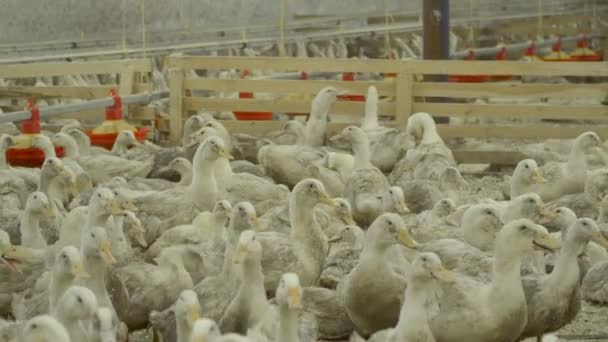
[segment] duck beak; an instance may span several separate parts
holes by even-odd
[[[531,176],[532,181],[537,184],[547,183],[547,181],[542,175],[538,169],[537,169],[535,170],[534,170]]]
[[[537,232],[534,239],[534,244],[538,245],[544,248],[546,248],[552,250],[556,250],[560,248],[561,246],[560,242],[555,238],[549,234],[545,232]]]
[[[235,255],[234,260],[233,260],[235,264],[240,264],[244,262],[248,255],[248,251],[247,247],[243,245],[239,245],[236,251]]]
[[[608,240],[599,230],[592,238],[593,241],[607,249],[608,249]]]
[[[399,230],[398,240],[404,245],[410,248],[415,249],[418,247],[418,243],[412,238],[407,228],[404,227]]]
[[[398,213],[401,214],[405,214],[410,213],[410,211],[406,204],[405,204],[404,200],[400,199],[398,203],[397,208],[396,208]]]
[[[194,323],[194,322],[200,318],[200,309],[198,305],[192,305],[190,306],[189,307],[189,316],[190,322]]]
[[[110,249],[110,243],[106,241],[107,242],[102,243],[101,248],[101,255],[104,261],[107,265],[111,265],[115,263],[116,263],[116,259],[113,256]]]
[[[338,142],[344,138],[342,134],[340,134],[342,133],[338,134],[330,138],[329,141],[334,143]]]
[[[332,207],[337,207],[338,205],[338,203],[330,197],[327,193],[323,192],[319,193],[319,201]]]
[[[4,249],[0,255],[0,262],[4,264],[13,272],[21,273],[21,271],[17,268],[17,264],[30,262],[33,258],[33,254],[26,248],[19,246],[13,246]]]
[[[541,208],[540,213],[540,217],[538,223],[542,225],[545,225],[550,223],[554,221],[556,217],[557,216],[555,212],[546,208]]]
[[[81,263],[77,263],[72,266],[71,271],[72,275],[78,278],[84,278],[82,279],[90,278],[90,276],[84,269],[82,264]]]
[[[54,205],[49,202],[45,207],[45,211],[48,217],[52,219],[56,218],[57,216],[57,212],[54,206]]]
[[[148,246],[148,244],[144,237],[145,233],[145,231],[142,226],[141,228],[136,228],[137,229],[134,237],[136,242],[143,248],[147,248]]]
[[[446,269],[445,269],[443,265],[439,265],[437,268],[432,271],[432,275],[437,279],[444,282],[451,283],[455,282],[456,281],[454,273]]]
[[[106,207],[107,211],[111,213],[111,215],[120,215],[125,214],[120,206],[120,205],[116,199],[114,199],[107,203]]]
[[[292,309],[301,309],[302,305],[301,292],[299,288],[288,288],[288,297],[287,299],[288,307]]]
[[[338,234],[339,235],[335,235],[329,238],[328,241],[329,242],[333,243],[334,242],[338,242],[342,240],[342,236]]]
[[[357,224],[352,217],[353,216],[349,214],[345,214],[343,218],[347,225],[357,225]]]
[[[259,231],[261,227],[260,222],[257,216],[258,215],[252,214],[249,218],[249,223],[251,226],[255,231]]]
[[[225,149],[220,149],[219,154],[220,156],[225,158],[229,160],[233,160],[235,158]]]
[[[128,200],[123,205],[123,210],[134,211],[132,212],[137,211],[137,208],[132,200]]]

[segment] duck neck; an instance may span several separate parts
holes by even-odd
[[[124,257],[130,255],[133,251],[131,245],[128,241],[126,236],[124,232],[124,216],[119,215],[117,216],[112,216],[111,226],[108,232],[111,243],[111,248],[112,254],[119,258]]]
[[[192,330],[192,326],[188,323],[186,318],[180,318],[182,319],[177,319],[177,342],[190,342],[190,338]]]
[[[203,202],[215,203],[218,194],[218,190],[215,173],[215,166],[216,160],[205,160],[197,162],[193,166],[193,177],[190,186],[190,192],[193,198],[194,204],[199,207],[204,206]]]
[[[95,294],[100,301],[105,297],[109,298],[105,285],[106,273],[107,268],[105,263],[101,257],[92,255],[85,255],[83,259],[83,265],[85,269],[89,273],[90,277],[86,279],[85,283],[88,288]]]
[[[243,280],[243,286],[253,295],[259,295],[261,292],[265,297],[264,282],[264,276],[262,270],[261,261],[256,261],[246,260],[243,264],[242,270]]]
[[[38,191],[42,192],[43,193],[48,196],[50,201],[50,188],[52,183],[55,178],[55,177],[49,174],[43,170],[42,169],[39,178]]]
[[[9,168],[9,166],[6,159],[6,149],[0,149],[0,170],[7,169]]]
[[[578,257],[584,250],[587,244],[580,241],[578,241],[574,238],[569,236],[571,234],[566,234],[566,238],[563,247],[558,255],[554,270],[548,277],[555,282],[556,285],[569,287],[570,286],[578,284],[580,275],[579,270]]]
[[[62,147],[64,151],[64,157],[67,158],[73,158],[78,156],[79,154],[79,150],[77,145],[75,141],[71,140],[70,141],[66,141],[66,142]]]
[[[314,217],[313,216],[314,205],[307,203],[306,204],[306,200],[302,200],[297,198],[297,194],[291,194],[289,201],[289,214],[292,227],[291,234],[293,238],[301,238],[309,235],[309,229],[313,224]]]
[[[214,225],[214,231],[213,242],[214,248],[219,248],[224,245],[226,244],[226,240],[225,227],[226,218],[224,217],[218,217],[218,215],[216,215]]]
[[[443,141],[437,132],[435,123],[432,118],[427,118],[423,123],[423,132],[420,144],[426,144],[443,143]]]
[[[40,229],[40,217],[38,214],[34,213],[27,209],[23,214],[21,218],[20,225],[21,240],[22,245],[26,247],[37,248],[45,248],[47,245],[46,241],[43,236]]]
[[[50,312],[53,312],[59,299],[68,288],[74,283],[75,277],[70,273],[66,273],[56,270],[51,274],[51,278],[49,286],[49,308]]]
[[[97,208],[93,208],[89,207],[88,218],[88,227],[90,228],[98,226],[105,227],[107,222],[111,215],[107,213],[104,212],[100,213],[100,211],[103,211]]]
[[[299,313],[295,310],[291,309],[285,304],[281,304],[279,307],[280,320],[278,329],[279,329],[278,335],[279,341],[290,342],[300,342],[298,331],[298,325]]]
[[[117,139],[115,142],[114,146],[112,148],[111,152],[114,154],[125,154],[127,151],[127,146],[121,139]]]
[[[190,275],[185,268],[184,264],[183,264],[182,260],[175,260],[167,265],[162,266],[167,267],[172,270],[171,271],[175,273],[176,277],[176,281],[180,284],[186,284],[186,288],[193,288],[194,286],[192,279]]]
[[[362,125],[362,129],[366,130],[373,129],[378,127],[378,116],[377,103],[377,99],[373,99],[368,95],[365,104],[365,114],[364,119]]]
[[[219,158],[216,163],[215,170],[215,177],[218,184],[218,190],[222,191],[225,189],[219,189],[224,187],[229,181],[233,177],[233,172],[230,164],[228,158]]]
[[[405,301],[402,306],[400,313],[398,322],[395,331],[396,341],[406,341],[408,336],[412,336],[412,330],[419,331],[423,330],[430,331],[429,325],[429,321],[432,317],[434,310],[438,309],[434,291],[434,285],[432,281],[424,280],[422,281],[410,280],[405,291]]]
[[[180,182],[179,184],[183,185],[187,185],[191,184],[192,180],[192,168],[190,167],[180,167],[175,170],[180,174]]]
[[[490,296],[498,303],[504,303],[506,297],[510,300],[517,298],[523,301],[524,297],[520,274],[521,270],[521,260],[522,258],[520,254],[516,255],[507,251],[508,246],[504,246],[497,243],[495,246],[495,256],[493,272],[493,277],[491,285]]]
[[[583,148],[580,143],[576,140],[570,152],[569,157],[567,163],[567,168],[570,175],[575,177],[578,179],[586,177],[587,169],[587,164],[585,152]]]
[[[606,207],[603,205],[601,205],[597,222],[598,224],[603,223],[608,223],[608,208],[604,208]]]
[[[372,166],[371,161],[371,156],[369,144],[369,140],[366,135],[361,135],[363,136],[358,137],[352,141],[352,148],[354,156],[354,168],[359,169],[368,168]]]
[[[44,152],[45,158],[45,159],[52,158],[56,158],[56,153],[54,147],[51,143],[47,142],[43,142],[39,145],[39,149],[40,149]]]

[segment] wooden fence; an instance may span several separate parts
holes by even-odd
[[[112,60],[85,62],[61,62],[6,64],[0,64],[0,79],[29,79],[43,77],[48,77],[74,75],[118,75],[116,84],[112,84],[81,86],[0,86],[0,99],[8,99],[17,105],[24,98],[45,99],[66,99],[73,98],[87,100],[108,97],[110,89],[117,88],[120,95],[128,95],[155,90],[150,77],[153,68],[152,61],[144,59],[126,60]],[[154,119],[154,113],[152,109],[135,105],[131,105],[129,109],[128,120],[149,123]],[[83,112],[79,115],[103,115],[104,109]],[[22,110],[16,107],[12,110]]]
[[[381,98],[378,114],[394,118],[392,125],[403,126],[410,114],[417,112],[428,112],[435,116],[467,118],[476,117],[484,121],[490,119],[512,119],[533,120],[528,124],[497,123],[491,124],[455,124],[455,119],[449,124],[438,125],[441,135],[447,137],[468,137],[537,138],[571,138],[587,130],[593,130],[608,138],[608,106],[599,104],[599,100],[608,97],[608,62],[572,62],[562,63],[503,61],[413,61],[268,58],[212,57],[176,56],[169,58],[170,76],[170,139],[176,143],[181,136],[183,120],[192,112],[203,109],[213,111],[261,111],[306,114],[310,109],[310,97],[323,88],[330,85],[353,94],[366,94],[368,86],[375,85]],[[187,77],[192,69],[221,70],[225,69],[323,72],[394,73],[397,77],[381,81],[350,81],[246,79],[208,79]],[[508,75],[528,77],[569,77],[577,80],[595,78],[595,82],[591,83],[507,82],[461,83],[442,81],[428,81],[430,75],[486,75],[493,76]],[[225,125],[232,131],[260,134],[279,128],[283,123],[275,121],[225,121]],[[199,90],[230,92],[242,91],[271,94],[270,98],[258,99],[236,99],[192,96]],[[359,123],[364,111],[364,102],[338,101],[330,113],[347,115],[352,123]],[[538,99],[529,103],[474,103],[477,98],[505,98]],[[598,104],[568,104],[568,100],[590,99]],[[329,126],[330,131],[340,130],[346,123],[334,123]],[[550,104],[553,99],[565,100],[565,104]],[[547,123],[540,119],[559,122]]]

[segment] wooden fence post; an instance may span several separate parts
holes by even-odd
[[[169,69],[170,110],[170,133],[169,138],[171,143],[176,144],[180,144],[182,137],[183,115],[183,110],[184,74],[183,69],[177,67]]]
[[[413,98],[413,93],[414,79],[413,74],[409,73],[401,72],[397,74],[396,80],[395,101],[395,120],[399,126],[405,125],[409,117],[412,113],[414,99]]]

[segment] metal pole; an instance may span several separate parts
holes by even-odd
[[[449,58],[449,40],[450,34],[449,29],[450,25],[449,10],[449,0],[423,0],[423,50],[423,59],[445,59]]]
[[[41,119],[63,114],[74,113],[108,107],[114,105],[114,100],[111,96],[106,98],[98,99],[85,102],[81,102],[44,107],[40,108],[40,115]],[[153,101],[168,97],[170,93],[167,91],[158,91],[160,92],[138,94],[121,97],[123,105],[136,104],[147,104]],[[0,123],[4,123],[18,121],[26,120],[31,118],[31,112],[26,110],[17,112],[7,113],[0,115]]]

